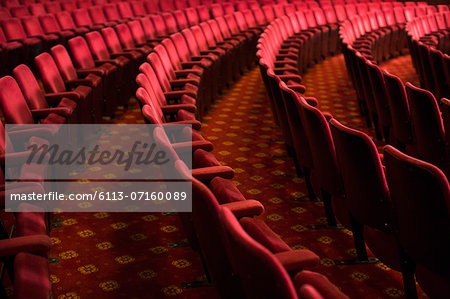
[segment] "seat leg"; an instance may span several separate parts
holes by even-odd
[[[415,264],[406,254],[401,246],[399,246],[399,254],[401,261],[401,269],[404,287],[406,298],[411,299],[416,299],[418,298],[415,280],[414,275],[415,268]]]
[[[324,207],[326,215],[328,226],[332,227],[336,227],[338,225],[337,224],[334,212],[332,208],[331,199],[332,201],[332,195],[327,192],[323,190],[321,191],[322,195],[322,199],[324,203]]]

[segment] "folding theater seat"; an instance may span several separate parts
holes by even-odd
[[[178,10],[172,13],[174,18],[175,18],[177,26],[180,30],[190,27],[188,20],[187,20],[185,12],[181,10]]]
[[[261,9],[252,9],[252,12],[258,25],[260,26],[264,26],[268,24],[269,23],[266,19],[264,13]]]
[[[11,15],[8,8],[4,7],[0,7],[0,20],[11,18],[13,17]]]
[[[87,28],[91,31],[94,30],[98,30],[102,29],[106,25],[100,24],[94,24],[91,18],[87,9],[78,9],[73,11],[72,12],[73,19],[77,27],[83,27]]]
[[[128,25],[124,24],[120,24],[115,27],[115,30],[123,48],[127,50],[129,50],[138,51],[145,55],[149,54],[152,50],[152,48],[151,43],[147,43],[140,45],[136,44],[132,34]]]
[[[342,179],[339,172],[334,144],[327,118],[332,118],[331,114],[326,116],[318,109],[309,105],[304,99],[300,98],[296,103],[300,114],[301,112],[302,120],[309,143],[313,160],[313,170],[318,186],[318,195],[324,203],[324,207],[329,227],[337,227],[336,218],[347,228],[351,227],[348,217],[348,213],[345,202],[345,191],[342,183]]]
[[[387,95],[387,99],[391,116],[392,124],[392,136],[391,141],[399,150],[405,151],[407,146],[411,147],[414,143],[414,139],[412,131],[408,100],[404,84],[403,83],[400,78],[386,71],[383,72]]]
[[[406,92],[407,92],[413,132],[415,139],[415,148],[417,151],[417,156],[421,159],[433,164],[442,169],[447,175],[449,172],[449,157],[447,147],[445,143],[445,134],[438,104],[436,100],[430,91],[416,87],[408,82],[406,85]]]
[[[450,247],[448,239],[442,237],[450,232],[450,221],[448,209],[450,189],[448,181],[443,172],[435,166],[404,154],[389,145],[384,148],[384,156],[386,168],[386,174],[392,200],[395,210],[394,216],[397,221],[397,234],[400,245],[400,250],[405,258],[405,264],[402,275],[410,278],[410,283],[405,290],[406,295],[412,298],[417,297],[416,287],[414,279],[414,272],[417,281],[426,294],[432,298],[445,298],[450,295],[448,266],[448,261],[442,258],[448,251]]]
[[[311,47],[314,49],[324,49],[322,48],[323,40],[323,36],[320,29],[318,28],[310,27],[304,13],[300,11],[299,10],[296,14],[299,26],[301,30],[297,35],[304,36],[308,36],[311,41],[313,46]],[[321,61],[322,57],[323,51],[313,50],[313,56],[315,61],[317,62]]]
[[[2,29],[0,27],[0,49],[3,63],[2,66],[2,71],[10,71],[14,67],[22,62],[25,54],[25,50],[23,44],[17,41],[8,42],[4,34]]]
[[[65,31],[71,31],[76,33],[80,35],[89,32],[89,29],[86,27],[79,27],[77,26],[72,18],[71,14],[67,11],[61,11],[63,12],[56,13],[55,16],[58,22],[61,29]]]
[[[210,8],[212,17],[215,18],[220,17],[225,15],[222,4],[217,3],[213,3]]]
[[[161,16],[164,21],[165,25],[165,28],[168,30],[166,31],[170,36],[170,34],[178,32],[180,29],[179,29],[175,18],[173,14],[171,13],[165,12],[167,13],[161,13]]]
[[[62,43],[66,44],[68,40],[69,39],[77,35],[78,34],[73,31],[69,30],[62,30],[56,19],[53,14],[47,14],[39,16],[39,21],[41,25],[43,32],[48,35],[54,34],[60,37]]]
[[[246,67],[248,67],[252,58],[250,54],[252,49],[250,47],[251,45],[249,39],[247,39],[251,37],[251,34],[245,34],[240,32],[234,19],[231,15],[226,15],[225,17],[221,17],[214,19],[219,29],[221,34],[226,41],[232,41],[237,42],[242,51],[240,57],[242,65],[241,66],[241,71],[244,71]],[[208,21],[212,29],[214,30],[213,26],[214,22],[210,22]],[[231,22],[229,27],[228,23]]]
[[[235,8],[233,3],[229,2],[225,2],[221,3],[223,8],[224,14],[224,15],[231,14],[235,12]]]
[[[159,12],[160,10],[158,3],[158,1],[151,0],[149,1],[144,1],[144,6],[146,10],[147,14],[151,14]]]
[[[186,15],[187,21],[188,19],[189,26],[191,26],[196,25],[200,23],[200,20],[196,9],[192,7],[190,7],[184,10],[184,11]]]
[[[77,3],[77,7],[80,9],[85,9],[90,7],[94,5],[93,4],[91,0],[77,0],[76,3]]]
[[[91,87],[80,85],[72,86],[71,88],[67,88],[56,64],[52,57],[49,53],[43,53],[34,58],[36,67],[45,89],[47,93],[52,94],[47,97],[53,100],[58,100],[62,96],[66,97],[76,104],[71,106],[74,110],[71,113],[78,116],[76,119],[72,118],[74,123],[92,123],[93,119],[92,109],[94,100]],[[30,80],[31,75],[29,74],[25,77],[27,81]]]
[[[37,4],[32,4],[29,6],[29,10],[33,16],[38,16],[42,15],[47,14],[47,12],[43,4],[41,3],[35,3]]]
[[[133,19],[135,16],[132,9],[131,8],[130,3],[126,2],[118,2],[117,4],[117,8],[122,19]]]
[[[161,107],[153,95],[149,95],[147,91],[143,88],[139,87],[136,92],[136,97],[140,102],[142,106],[142,112],[144,117],[147,122],[151,124],[166,123],[188,125],[192,125],[193,129],[197,130],[201,128],[201,123],[194,118],[191,113],[185,110],[174,107]]]
[[[185,29],[181,32],[184,37],[185,41],[190,53],[190,59],[194,61],[203,60],[211,62],[210,73],[211,77],[210,81],[211,89],[211,94],[209,95],[211,100],[218,95],[219,91],[218,82],[226,80],[222,76],[221,70],[221,66],[220,55],[210,52],[202,53],[195,37],[191,29]],[[176,38],[176,36],[173,36],[172,40]]]
[[[12,19],[8,19],[0,21],[1,25],[2,25],[3,31],[8,42],[12,42],[14,41],[19,42],[24,45],[25,53],[25,58],[29,61],[35,56],[44,51],[44,46],[42,42],[39,38],[30,37],[29,39],[26,34],[19,19],[15,19],[11,18]]]
[[[103,11],[103,7],[101,6],[93,6],[88,9],[92,24],[97,25],[103,25],[106,27],[112,27],[118,24],[120,22],[116,21],[108,21]]]
[[[444,56],[442,52],[434,48],[430,48],[430,56],[431,65],[433,73],[433,76],[436,80],[435,84],[436,84],[435,90],[436,98],[440,99],[443,98],[450,98],[450,85],[447,83],[445,71],[445,65]]]
[[[104,13],[108,21],[112,21],[117,22],[124,23],[130,20],[129,18],[122,18],[120,15],[119,11],[118,11],[116,3],[110,3],[105,5],[104,4],[103,9]]]
[[[246,298],[307,298],[309,297],[300,297],[300,294],[312,292],[315,297],[309,298],[349,298],[342,293],[324,276],[320,274],[304,270],[302,271],[304,267],[310,267],[314,264],[315,254],[308,250],[301,250],[282,252],[272,252],[246,231],[246,226],[249,220],[247,217],[238,220],[231,210],[225,206],[220,208],[219,215],[219,220],[222,225],[222,234],[225,241],[229,259],[244,291]],[[261,282],[268,282],[267,287],[261,288]],[[289,272],[293,272],[291,279]]]
[[[326,28],[329,30],[328,49],[328,54],[335,54],[337,50],[338,38],[338,31],[339,27],[336,23],[332,23],[328,22],[323,10],[320,8],[312,10],[315,18],[316,23],[319,27]]]
[[[175,9],[174,2],[173,0],[170,0],[166,1],[161,1],[160,4],[161,11],[174,11]]]
[[[445,136],[447,145],[448,144],[450,144],[450,100],[446,98],[442,98],[440,101],[439,105],[441,113],[442,113],[443,124],[445,131]]]
[[[212,99],[214,90],[213,82],[214,78],[213,69],[213,58],[210,56],[200,55],[202,56],[192,56],[188,45],[184,37],[181,33],[176,33],[170,36],[173,43],[176,48],[178,55],[183,66],[192,67],[199,67],[204,70],[201,75],[201,82],[202,80],[200,91],[202,95],[201,98],[200,108],[206,108],[209,104]],[[191,42],[195,43],[195,39]]]
[[[203,73],[193,69],[185,70],[177,69],[187,76],[185,79],[180,79],[171,77],[165,72],[163,63],[159,55],[155,53],[151,53],[147,58],[150,65],[146,64],[141,65],[140,69],[147,77],[153,86],[157,97],[162,100],[163,99],[162,94],[159,90],[165,93],[174,93],[179,97],[184,96],[179,100],[185,103],[196,104],[199,116],[203,106],[202,105],[204,94],[203,90],[199,90],[200,81],[198,77]],[[167,66],[166,57],[162,56]],[[154,71],[155,77],[151,71],[150,66]],[[162,54],[163,54],[163,51],[158,51]],[[165,103],[164,101],[160,101],[160,103]],[[155,85],[159,83],[159,87]]]
[[[257,23],[257,21],[251,10],[243,10],[242,13],[249,28],[252,29],[261,29],[261,32],[264,28],[265,27]]]
[[[390,143],[390,134],[392,127],[392,119],[390,111],[389,103],[387,99],[388,93],[385,83],[384,76],[381,68],[374,64],[369,61],[366,64],[367,73],[369,76],[369,80],[372,87],[373,97],[377,111],[378,118],[379,124],[384,137],[385,142],[388,144]]]
[[[44,235],[32,235],[34,236],[17,237],[1,240],[2,251],[0,253],[0,259],[4,260],[11,268],[9,272],[14,290],[13,292],[14,298],[22,299],[29,298],[43,299],[51,297],[51,284],[49,278],[49,268],[47,254],[50,250],[51,246],[51,241],[49,237]]]
[[[33,110],[29,108],[20,88],[16,81],[11,76],[6,76],[0,79],[0,103],[6,123],[11,124],[33,124],[37,123],[46,124],[62,124],[66,123],[66,118],[57,114],[52,113],[51,109],[46,109],[43,111],[37,110]]]
[[[94,123],[100,123],[102,120],[103,110],[104,84],[101,77],[88,71],[76,70],[68,53],[65,47],[61,45],[58,45],[50,49],[52,56],[58,68],[60,74],[63,79],[65,86],[72,88],[79,85],[89,86],[92,90],[92,96],[93,102],[90,108]]]
[[[53,1],[49,1],[44,3],[46,11],[50,14],[54,14],[61,11],[61,6],[59,2]]]
[[[145,16],[149,13],[153,13],[151,12],[147,12],[146,8],[145,7],[144,2],[140,1],[133,1],[129,3],[131,7],[132,13],[135,16]]]
[[[118,98],[118,94],[120,94],[120,88],[123,88],[121,83],[123,79],[118,77],[117,67],[109,63],[107,63],[96,65],[95,61],[89,49],[87,42],[81,37],[76,37],[67,42],[76,68],[80,71],[92,73],[101,77],[104,83],[104,96],[103,111],[105,115],[113,116],[117,105],[122,100]]]
[[[269,23],[270,23],[276,18],[275,15],[272,5],[266,5],[261,7],[262,10],[265,18],[268,24]]]
[[[196,25],[190,28],[196,40],[196,42],[200,51],[200,54],[204,55],[207,54],[213,54],[219,57],[220,62],[219,63],[220,67],[219,74],[219,81],[215,83],[218,85],[218,89],[221,90],[226,87],[227,82],[232,82],[232,62],[230,53],[225,49],[216,46],[212,47],[209,46],[205,36],[201,27]]]
[[[199,17],[199,21],[202,22],[206,21],[210,19],[211,19],[209,8],[205,6],[198,6],[197,8],[197,12]]]
[[[346,11],[344,6],[342,5],[334,5],[334,11],[335,9],[336,16],[339,22],[342,22],[348,19],[350,19],[350,17],[347,17]]]
[[[32,16],[30,17],[26,17],[21,19],[23,27],[28,37],[32,38],[36,38],[40,39],[43,43],[46,49],[48,49],[62,41],[60,37],[56,34],[46,34],[43,29],[37,17]]]
[[[163,18],[161,15],[150,15],[149,17],[151,20],[153,24],[153,27],[155,30],[157,37],[163,38],[167,38],[169,34],[169,32],[168,28],[167,28]]]
[[[299,177],[304,176],[305,182],[310,200],[316,200],[316,196],[311,183],[311,171],[313,168],[312,156],[309,144],[301,117],[298,113],[296,106],[296,102],[301,95],[290,87],[284,82],[279,82],[279,91],[281,94],[283,100],[284,106],[277,105],[272,109],[277,109],[284,108],[287,118],[288,123],[290,127],[290,132],[296,132],[292,134],[293,157],[295,166]],[[316,100],[315,106],[318,101],[313,98],[305,98],[312,106]],[[282,114],[279,111],[278,114]]]
[[[25,17],[26,16],[30,16],[30,13],[27,7],[28,6],[22,5],[20,6],[16,6],[12,7],[11,6],[9,10],[12,16],[12,17],[17,18]]]
[[[85,38],[88,44],[96,64],[109,63],[117,67],[118,77],[121,78],[131,78],[136,77],[137,73],[138,66],[136,62],[125,56],[115,55],[112,57],[108,49],[102,36],[99,32],[90,32],[85,35]],[[121,85],[119,98],[120,100],[119,104],[126,106],[128,105],[128,101],[131,96],[136,88],[134,82],[130,81],[128,85],[126,81],[125,83]]]
[[[140,87],[142,87],[146,90],[148,94],[156,97],[160,106],[163,107],[168,105],[179,104],[178,106],[181,107],[181,105],[195,105],[196,103],[195,98],[188,95],[190,93],[182,93],[183,90],[176,90],[164,92],[162,86],[156,87],[152,87],[156,84],[160,83],[157,74],[152,66],[148,63],[145,63],[140,66],[141,73],[138,74],[136,81]],[[189,111],[195,109],[191,106],[187,106]],[[178,96],[171,96],[171,92]],[[183,84],[186,84],[187,79]],[[166,98],[166,92],[168,96]]]
[[[139,26],[133,21],[128,23],[128,25],[135,40],[138,44],[145,43],[149,43],[153,45],[159,44],[162,40],[163,39],[162,37],[158,37],[157,34],[156,30],[154,27],[153,23],[149,17],[143,17],[139,19],[139,21],[141,26]],[[144,33],[144,38],[145,42],[141,41],[142,37],[142,30]]]
[[[277,4],[272,6],[275,18],[279,18],[283,16],[285,16],[284,4]]]
[[[393,210],[389,195],[389,189],[385,177],[384,168],[376,146],[370,137],[364,133],[343,125],[333,118],[330,125],[336,150],[339,168],[341,173],[346,196],[345,198],[346,206],[350,215],[352,232],[358,259],[362,261],[368,261],[365,242],[376,257],[391,268],[401,272],[401,258],[397,252],[398,245],[395,234],[395,219],[392,218]]]
[[[16,67],[13,71],[14,76],[22,91],[22,93],[28,104],[29,108],[33,110],[50,111],[66,118],[68,123],[82,123],[83,119],[82,114],[86,112],[78,109],[84,105],[77,105],[81,98],[79,93],[75,92],[53,92],[44,95],[36,79],[31,71],[27,66],[22,64]]]
[[[77,9],[77,5],[75,1],[62,1],[61,3],[60,1],[62,11],[70,12]]]
[[[105,42],[112,57],[119,56],[124,56],[131,59],[135,62],[136,67],[144,62],[145,62],[145,56],[142,52],[137,49],[133,51],[133,48],[123,48],[118,37],[116,32],[111,28],[103,28],[102,31],[103,38]]]

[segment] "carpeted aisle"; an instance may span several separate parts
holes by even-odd
[[[289,199],[305,195],[306,189],[303,179],[295,177],[295,171],[292,159],[286,156],[284,144],[280,142],[281,132],[275,128],[270,107],[258,68],[254,68],[243,76],[240,81],[227,90],[216,101],[204,118],[202,132],[215,146],[214,153],[221,163],[233,167],[236,173],[233,181],[247,198],[260,200],[267,210],[262,216],[269,226],[293,248],[309,248],[321,256],[321,265],[314,270],[328,276],[331,281],[352,298],[404,298],[400,274],[382,265],[335,266],[333,260],[355,258],[352,234],[346,230],[307,230],[306,224],[326,223],[321,203],[296,202]],[[54,217],[63,219],[60,227],[52,230],[53,246],[51,257],[59,258],[60,262],[51,265],[54,298],[217,298],[213,288],[181,289],[180,283],[204,278],[199,256],[188,247],[180,248],[169,248],[167,243],[184,241],[185,237],[177,216],[158,213],[88,213],[68,214],[54,214]],[[360,117],[354,91],[347,79],[343,56],[332,57],[310,69],[302,81],[308,88],[306,95],[318,97],[320,110],[331,113],[343,123],[372,134]],[[137,104],[134,100],[126,113],[117,113],[118,119],[110,122],[125,123],[143,122]],[[395,73],[396,69],[394,63],[388,63],[388,69]]]

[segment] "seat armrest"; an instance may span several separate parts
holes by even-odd
[[[234,177],[234,173],[233,169],[227,166],[210,166],[212,167],[208,167],[192,169],[192,176],[201,181],[207,181],[211,180],[216,177],[221,177],[227,179],[231,179]]]
[[[180,99],[183,95],[187,95],[192,97],[195,98],[197,97],[195,92],[188,90],[179,90],[175,91],[172,91],[164,92],[164,94],[167,100],[169,100],[175,99],[173,100]]]
[[[0,240],[0,257],[4,257],[13,256],[21,252],[35,252],[44,255],[50,250],[51,246],[51,242],[50,238],[46,235],[29,235],[31,236],[15,237],[10,239],[6,239]]]
[[[45,97],[47,101],[52,102],[60,101],[61,99],[65,97],[76,102],[78,102],[80,99],[80,94],[76,93],[78,92],[67,91],[66,92],[52,93],[45,94]]]
[[[225,207],[231,210],[231,211],[237,218],[248,217],[256,216],[261,215],[264,211],[264,207],[259,201],[253,200],[245,200],[243,201],[239,201],[221,204],[221,207]]]
[[[172,104],[174,105],[169,105],[161,106],[161,111],[162,109],[163,113],[175,113],[179,110],[181,109],[185,110],[189,112],[195,113],[196,109],[196,106],[192,104]]]
[[[204,140],[205,141],[199,140],[195,141],[183,142],[173,143],[172,144],[175,151],[180,154],[182,153],[191,152],[195,152],[195,150],[200,149],[204,150],[209,152],[213,150],[213,145],[211,142]]]
[[[274,254],[276,258],[277,258],[287,271],[299,271],[306,268],[316,267],[319,263],[320,260],[318,256],[310,250],[298,249],[299,250],[294,250],[277,253]]]
[[[69,115],[70,114],[70,110],[65,107],[54,107],[56,108],[37,109],[35,109],[31,110],[31,113],[34,118],[39,118],[37,119],[43,118],[52,113],[59,114],[65,116]]]

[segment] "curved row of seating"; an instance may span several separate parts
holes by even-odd
[[[449,54],[450,46],[450,12],[440,13],[417,18],[410,22],[406,28],[408,35],[409,47],[413,64],[420,78],[421,86],[430,91],[438,98],[450,98],[450,58]]]
[[[338,227],[336,219],[352,232],[359,261],[367,263],[373,262],[366,253],[366,244],[374,255],[391,268],[402,272],[406,295],[411,298],[417,297],[414,277],[430,297],[442,298],[449,296],[447,265],[440,265],[440,256],[444,254],[450,243],[450,239],[438,237],[450,232],[450,215],[447,208],[450,191],[447,177],[435,164],[446,170],[438,163],[430,164],[414,158],[389,145],[384,148],[384,155],[380,155],[372,139],[362,132],[345,126],[328,114],[317,109],[317,99],[305,98],[303,94],[307,87],[300,85],[306,57],[314,58],[308,55],[308,48],[316,44],[315,38],[324,34],[319,30],[313,33],[306,31],[295,32],[286,28],[293,26],[292,15],[275,20],[265,29],[259,41],[257,54],[263,78],[270,97],[275,119],[280,126],[289,152],[296,164],[298,174],[303,173],[309,188],[309,198],[313,199],[317,195],[323,201],[329,227]],[[406,38],[398,45],[399,36],[404,34],[405,23],[396,23],[396,18],[401,10],[374,12],[345,21],[339,26],[347,68],[361,102],[369,106],[366,100],[374,100],[372,107],[361,111],[377,115],[369,115],[371,120],[380,118],[380,123],[384,125],[379,108],[388,109],[382,105],[389,97],[386,92],[388,77],[395,83],[397,93],[392,95],[394,103],[407,96],[401,79],[377,67],[376,63],[397,55],[406,47]],[[407,111],[411,110],[411,121],[415,120],[413,113],[426,113],[425,103],[433,98],[429,92],[407,84],[410,106],[405,102]],[[415,123],[413,135],[417,136],[416,130],[433,135],[428,129],[430,124]],[[397,139],[399,135],[389,134],[391,127],[387,127],[384,131],[386,140]],[[416,150],[420,153],[422,140],[416,138]],[[434,125],[435,121],[428,116],[421,119]],[[433,143],[435,151],[446,149]],[[402,123],[397,119],[392,114],[392,122]],[[438,253],[434,256],[427,254],[432,251]],[[445,150],[439,157],[447,157]]]

